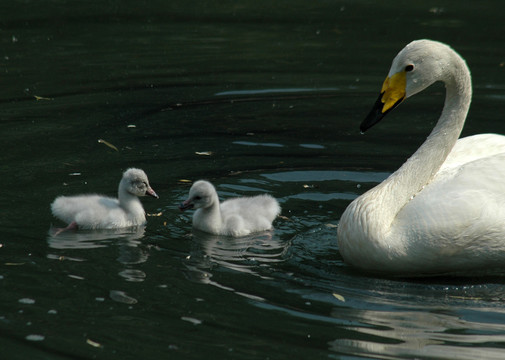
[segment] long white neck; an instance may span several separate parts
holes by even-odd
[[[430,182],[443,164],[460,136],[471,101],[471,79],[469,71],[465,63],[458,55],[454,54],[451,64],[451,70],[443,80],[446,88],[446,96],[443,111],[436,125],[426,140],[421,146],[401,167],[379,186],[371,190],[381,192],[388,195],[383,197],[383,203],[380,210],[388,209],[383,214],[383,224],[387,226],[391,225],[400,209],[426,185]],[[389,218],[386,222],[385,216]]]
[[[378,246],[394,246],[394,244],[387,244],[391,226],[398,213],[423,187],[429,183],[440,168],[453,148],[461,132],[471,101],[471,79],[469,71],[463,59],[455,53],[451,53],[451,59],[447,64],[445,76],[441,79],[446,85],[446,98],[442,113],[435,127],[427,139],[421,146],[399,169],[383,182],[354,201],[343,214],[341,219],[342,229],[339,228],[339,236],[346,237],[342,243],[342,250],[346,251],[346,241],[353,241],[349,238],[359,236],[369,239]]]

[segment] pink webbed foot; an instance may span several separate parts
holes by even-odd
[[[77,222],[73,221],[67,227],[63,228],[57,228],[53,229],[55,230],[53,235],[56,236],[63,232],[71,230],[77,230],[78,228]]]

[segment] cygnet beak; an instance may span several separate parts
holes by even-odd
[[[187,209],[190,209],[194,207],[194,204],[188,199],[180,204],[179,207],[180,210],[183,211]]]
[[[157,199],[159,199],[159,197],[156,193],[152,188],[148,187],[147,192],[146,190],[146,195],[148,195]]]

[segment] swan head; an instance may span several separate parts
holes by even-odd
[[[181,211],[194,208],[195,209],[203,208],[203,209],[211,207],[215,202],[217,197],[217,193],[214,187],[210,182],[203,180],[199,180],[192,185],[190,189],[188,199],[183,202],[178,206]]]
[[[143,170],[135,168],[130,168],[123,173],[123,176],[119,186],[119,193],[124,191],[132,195],[139,196],[151,196],[155,198],[159,198],[155,191],[150,187],[147,175]]]
[[[386,115],[407,98],[425,89],[437,81],[442,81],[446,82],[450,81],[453,76],[452,69],[455,57],[461,59],[450,47],[442,43],[430,40],[417,40],[410,43],[401,50],[394,59],[387,77],[384,82],[378,99],[370,112],[360,126],[360,130],[364,132],[377,123]]]

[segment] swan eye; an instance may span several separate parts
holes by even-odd
[[[201,200],[202,198],[199,196],[195,196],[193,199],[197,201]]]
[[[409,72],[414,70],[414,65],[410,64],[406,66],[405,69],[406,72]]]

